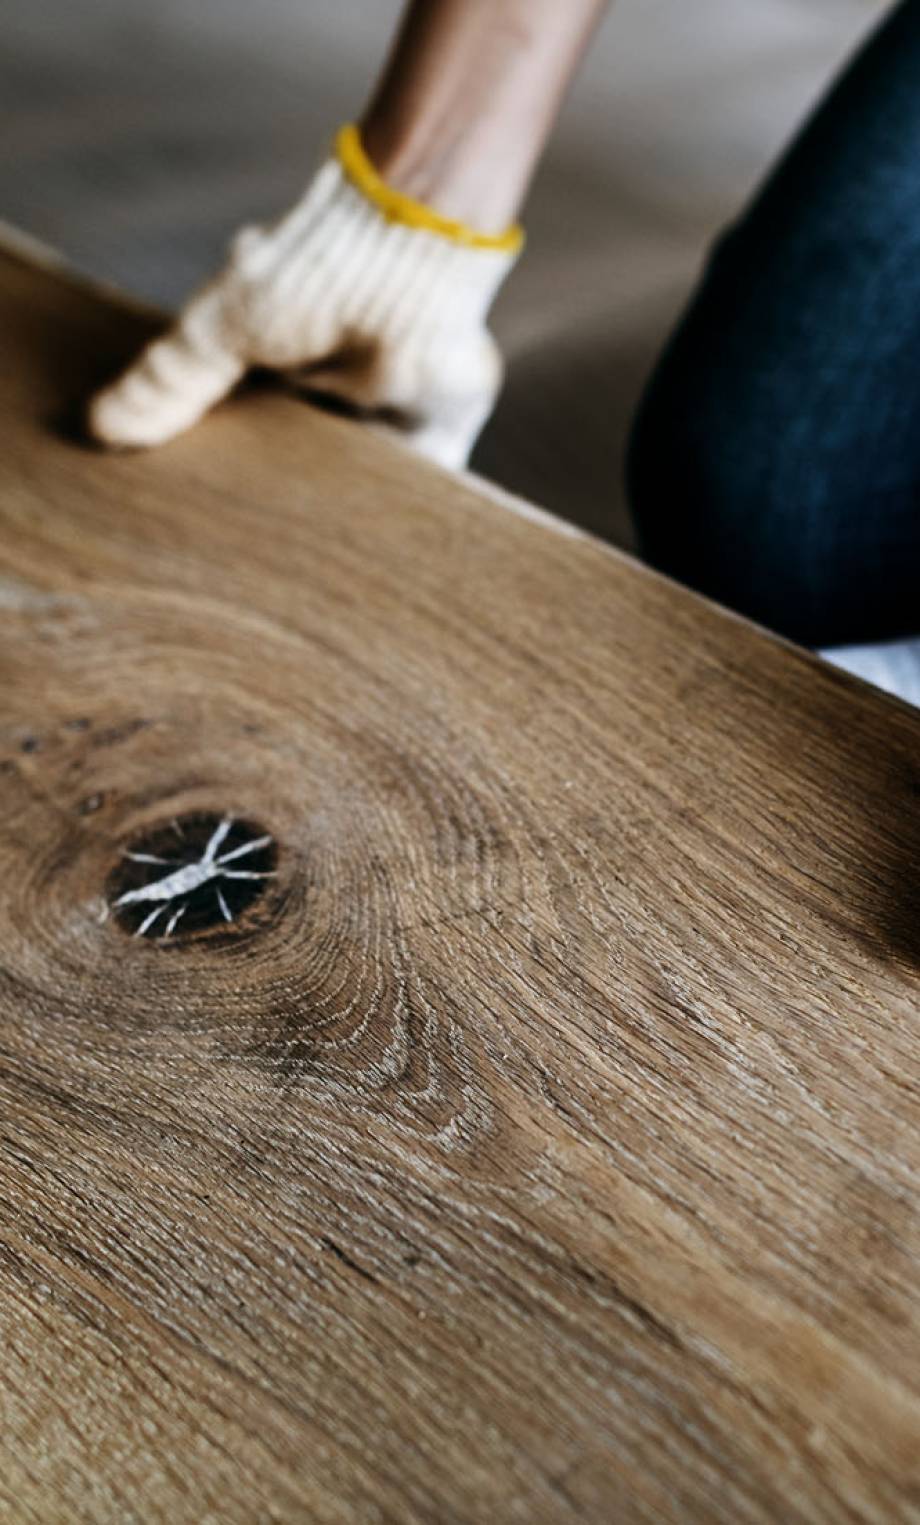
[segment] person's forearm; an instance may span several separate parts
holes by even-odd
[[[360,125],[365,149],[379,173],[395,188],[447,215],[486,231],[500,231],[515,217],[574,70],[608,0],[411,0],[384,74]]]

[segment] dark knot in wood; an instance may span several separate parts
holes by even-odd
[[[107,901],[119,925],[132,935],[161,940],[184,938],[211,928],[239,923],[273,877],[277,860],[277,843],[257,823],[232,816],[198,812],[156,824],[130,843],[110,876],[107,888]]]

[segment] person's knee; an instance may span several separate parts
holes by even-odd
[[[771,437],[752,400],[717,392],[711,374],[696,385],[668,368],[667,361],[645,396],[634,424],[626,458],[627,487],[640,553],[650,565],[699,592],[793,638],[804,641],[815,640],[813,567],[809,566],[796,515],[797,488],[793,483],[778,493],[775,471],[777,440]]]
[[[627,490],[639,547],[644,558],[653,566],[707,593],[724,572],[725,551],[739,538],[741,514],[756,513],[759,479],[758,467],[743,448],[737,418],[728,425],[721,409],[711,405],[704,386],[696,387],[665,361],[648,389],[634,421],[626,458]]]

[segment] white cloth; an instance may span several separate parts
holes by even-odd
[[[920,706],[920,638],[886,643],[836,648],[822,652],[822,656],[833,664],[916,706]]]

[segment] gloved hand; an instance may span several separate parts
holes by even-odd
[[[88,411],[89,431],[103,443],[124,447],[157,445],[192,425],[239,380],[250,365],[267,366],[287,374],[308,390],[335,395],[363,409],[384,411],[419,451],[448,467],[462,466],[497,397],[502,371],[500,356],[484,319],[523,241],[518,228],[496,237],[476,234],[392,190],[379,178],[363,151],[357,129],[347,126],[338,134],[334,156],[324,163],[300,202],[275,224],[245,229],[235,237],[226,267],[190,300],[171,332],[153,342],[121,378],[93,398]]]

